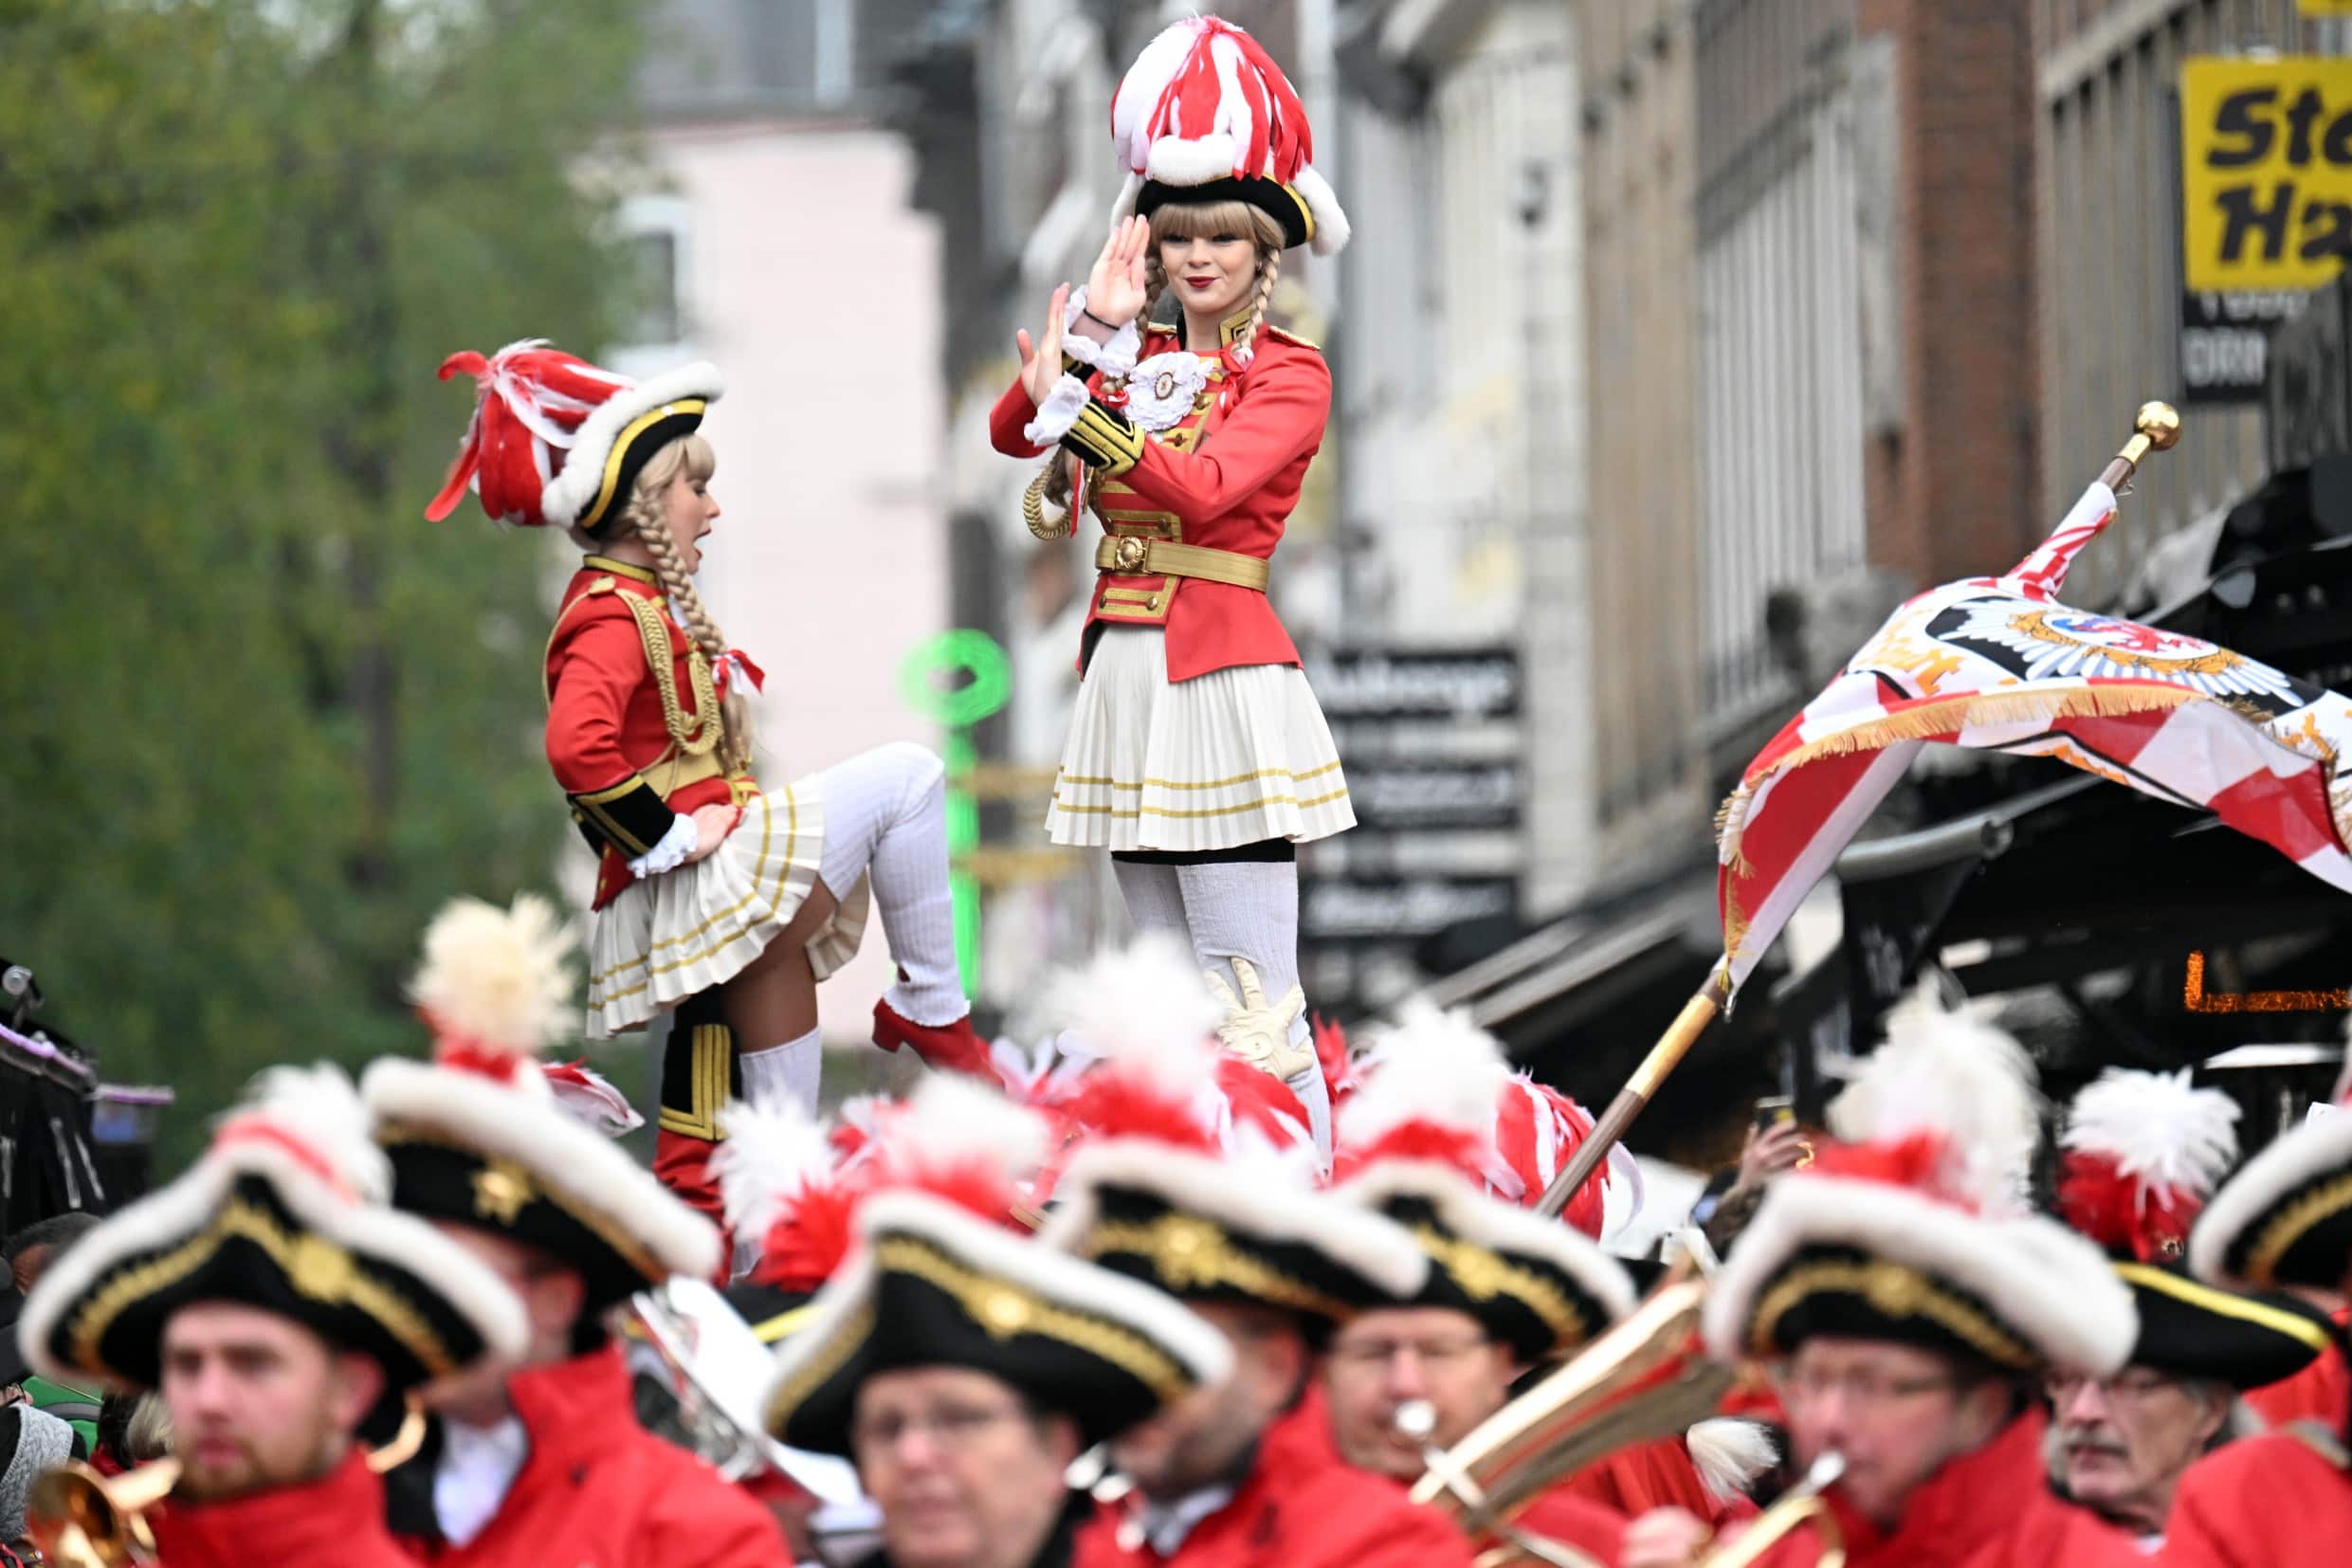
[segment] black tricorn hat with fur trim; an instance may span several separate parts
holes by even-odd
[[[523,1353],[527,1331],[522,1306],[494,1272],[424,1222],[386,1206],[391,1176],[370,1138],[366,1109],[338,1067],[273,1068],[257,1078],[247,1102],[223,1121],[208,1152],[183,1176],[108,1218],[58,1258],[30,1293],[17,1325],[21,1346],[35,1370],[65,1382],[94,1377],[122,1388],[152,1389],[160,1382],[162,1340],[169,1319],[189,1304],[222,1301],[254,1306],[303,1324],[336,1346],[366,1355],[382,1366],[391,1395]],[[397,1398],[385,1411],[397,1424]]]
[[[2347,1066],[2329,1108],[2316,1112],[2260,1150],[2222,1184],[2197,1221],[2189,1238],[2188,1263],[2197,1277],[2217,1285],[2270,1289],[2290,1285],[2339,1291],[2352,1272],[2352,1066]]]
[[[1528,1365],[1569,1355],[1633,1309],[1637,1294],[1624,1266],[1562,1219],[1545,1217],[1489,1194],[1486,1173],[1505,1164],[1496,1145],[1496,1103],[1512,1081],[1500,1044],[1463,1014],[1424,1007],[1411,1008],[1375,1042],[1376,1065],[1340,1116],[1337,1165],[1344,1179],[1335,1195],[1384,1214],[1407,1231],[1431,1261],[1420,1291],[1391,1304],[1449,1308],[1471,1316]]]
[[[2212,1380],[2249,1390],[2291,1376],[2327,1351],[2335,1331],[2326,1317],[2287,1295],[2241,1293],[2197,1281],[2180,1262],[2190,1229],[2237,1154],[2235,1101],[2217,1089],[2193,1087],[2189,1068],[2168,1073],[2110,1068],[2080,1091],[2069,1109],[2058,1191],[2059,1210],[2069,1225],[2108,1252],[2118,1276],[2133,1293],[2139,1326],[2130,1362],[2180,1377]]]
[[[587,1293],[574,1341],[585,1348],[603,1341],[602,1315],[640,1288],[677,1273],[708,1278],[720,1262],[719,1232],[617,1146],[562,1108],[549,1087],[537,1054],[543,1042],[568,1031],[572,983],[563,962],[572,939],[547,902],[525,894],[507,911],[467,898],[452,902],[429,926],[412,996],[438,1036],[433,1063],[380,1058],[363,1074],[361,1090],[377,1120],[377,1139],[392,1165],[394,1204],[417,1215],[472,1226],[538,1249],[581,1273]]]
[[[805,1324],[785,1343],[765,1406],[767,1431],[787,1445],[818,1452],[849,1454],[857,1392],[876,1373],[937,1365],[989,1373],[1016,1390],[1036,1409],[1072,1417],[1086,1447],[1103,1441],[1227,1373],[1231,1352],[1224,1336],[1163,1293],[1071,1257],[926,1192],[898,1191],[873,1195],[859,1210],[860,1244],[843,1269],[812,1299]]]
[[[1708,1346],[1722,1359],[1785,1355],[1814,1337],[1835,1336],[1917,1344],[2017,1374],[2053,1370],[2106,1377],[2127,1362],[2136,1329],[2130,1295],[2098,1248],[2053,1219],[2026,1211],[2025,1177],[2040,1133],[2039,1110],[2024,1048],[1997,1030],[1913,1002],[1889,1016],[1889,1039],[1830,1113],[1839,1142],[1824,1144],[1813,1168],[1778,1176],[1716,1277],[1704,1312]]]

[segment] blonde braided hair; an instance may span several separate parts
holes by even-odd
[[[666,493],[683,469],[694,483],[706,483],[715,471],[715,451],[700,433],[690,433],[664,446],[647,461],[636,478],[619,519],[645,546],[654,561],[657,576],[700,651],[716,673],[730,646],[701,601],[691,577],[684,570],[666,519]],[[721,736],[718,755],[722,767],[730,774],[748,768],[753,747],[753,729],[748,702],[740,683],[732,682],[720,702]]]

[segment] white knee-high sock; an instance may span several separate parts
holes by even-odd
[[[884,994],[889,1005],[911,1023],[930,1027],[951,1023],[969,1012],[957,968],[945,823],[944,764],[931,750],[912,742],[892,742],[859,755],[818,774],[824,802],[825,836],[819,874],[837,898],[854,886],[858,876],[870,874],[873,897],[891,953],[903,976]]]
[[[1156,933],[1173,936],[1189,949],[1193,944],[1176,866],[1133,863],[1113,859],[1112,867],[1138,937]]]
[[[1277,1003],[1300,980],[1297,951],[1298,892],[1296,863],[1233,862],[1176,867],[1183,907],[1197,962],[1236,985],[1230,960],[1238,956],[1253,965],[1268,1003]],[[1331,1111],[1327,1086],[1317,1065],[1285,1079],[1308,1113],[1317,1146],[1327,1161],[1331,1148]],[[1303,1010],[1289,1026],[1292,1042],[1311,1043],[1311,1029]]]
[[[741,1051],[738,1057],[745,1097],[754,1106],[765,1108],[794,1101],[812,1120],[817,1110],[821,1079],[822,1048],[820,1032],[813,1030],[797,1039],[756,1051]]]

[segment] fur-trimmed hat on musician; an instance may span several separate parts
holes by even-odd
[[[547,902],[526,894],[505,911],[470,898],[451,902],[428,927],[411,996],[437,1037],[432,1062],[380,1058],[362,1076],[362,1093],[378,1119],[377,1139],[391,1160],[397,1207],[426,1217],[469,1225],[536,1248],[579,1271],[587,1287],[575,1342],[585,1350],[603,1340],[602,1314],[638,1289],[677,1273],[709,1278],[721,1258],[719,1233],[620,1148],[560,1103],[538,1058],[539,1048],[570,1029],[572,980],[564,963],[573,940]]]
[[[303,1324],[333,1345],[368,1356],[384,1370],[388,1394],[361,1435],[381,1442],[398,1423],[401,1392],[523,1354],[528,1329],[520,1304],[493,1271],[424,1222],[388,1207],[391,1176],[371,1137],[367,1109],[339,1067],[273,1067],[256,1079],[246,1100],[222,1121],[208,1150],[185,1175],[104,1221],[57,1260],[28,1295],[17,1324],[21,1346],[33,1369],[55,1380],[152,1390],[160,1382],[162,1336],[173,1314],[193,1303],[228,1302],[257,1307]]]
[[[1113,100],[1112,126],[1115,148],[1127,175],[1113,216],[1149,215],[1163,204],[1242,200],[1265,211],[1282,228],[1286,246],[1310,245],[1317,255],[1335,255],[1348,243],[1350,225],[1330,186],[1313,165],[1313,135],[1299,95],[1267,51],[1245,31],[1214,16],[1193,16],[1172,23],[1148,45],[1126,73]]]
[[[2134,1298],[2139,1326],[2130,1362],[2171,1375],[2252,1389],[2292,1376],[2326,1351],[2334,1334],[2327,1317],[2288,1295],[2238,1293],[2195,1280],[2182,1262],[2192,1226],[2237,1153],[2235,1103],[2221,1090],[2193,1088],[2185,1067],[2175,1074],[2109,1069],[2076,1096],[2064,1135],[2058,1207],[2069,1224],[2103,1248]]]
[[[576,528],[598,538],[622,512],[640,468],[664,446],[699,428],[709,405],[723,395],[724,380],[714,366],[697,361],[639,382],[595,366],[538,339],[511,343],[487,358],[469,350],[448,356],[439,370],[443,381],[466,373],[477,382],[477,404],[459,452],[425,516],[435,522],[448,516],[470,487],[493,520],[525,527]]]
[[[1071,1415],[1088,1445],[1106,1438],[1225,1371],[1229,1351],[1221,1336],[1165,1296],[1040,1246],[1015,1215],[1048,1140],[1045,1119],[962,1078],[931,1079],[901,1113],[884,1118],[852,1174],[828,1168],[821,1134],[795,1110],[731,1109],[721,1179],[731,1216],[767,1238],[762,1267],[794,1282],[827,1275],[783,1351],[766,1405],[767,1430],[784,1443],[820,1452],[849,1453],[857,1390],[874,1373],[918,1366],[962,1366],[999,1377],[1041,1409]]]
[[[2052,1219],[2027,1212],[2024,1186],[2041,1124],[2030,1061],[2015,1041],[1995,1029],[1912,1000],[1890,1015],[1888,1039],[1830,1112],[1836,1142],[1824,1142],[1812,1168],[1777,1177],[1716,1279],[1704,1317],[1709,1347],[1723,1358],[1782,1356],[1815,1335],[1911,1342],[2017,1374],[2051,1370],[2107,1377],[2127,1362],[2137,1329],[2131,1297],[2096,1247]]]
[[[1471,1316],[1527,1365],[1569,1355],[1633,1309],[1635,1289],[1623,1266],[1573,1227],[1490,1195],[1487,1184],[1501,1157],[1495,1143],[1497,1100],[1517,1088],[1495,1040],[1466,1018],[1427,1008],[1410,1014],[1379,1041],[1380,1067],[1349,1101],[1340,1121],[1339,1163],[1349,1175],[1336,1194],[1382,1213],[1407,1231],[1432,1264],[1421,1291],[1391,1304],[1448,1308]]]
[[[1311,1153],[1277,1154],[1272,1147],[1228,1152],[1211,1108],[1224,1102],[1217,1085],[1219,1052],[1211,1033],[1221,1012],[1176,944],[1147,938],[1053,981],[1043,1008],[1048,1021],[1099,1055],[1067,1111],[1085,1135],[1053,1186],[1054,1212],[1041,1234],[1058,1247],[1189,1300],[1248,1302],[1290,1309],[1325,1327],[1363,1309],[1418,1292],[1427,1273],[1427,1259],[1407,1234],[1382,1216],[1318,1191]]]
[[[2293,1285],[2338,1292],[2352,1274],[2352,1064],[2347,1064],[2329,1110],[2315,1112],[2258,1152],[2221,1186],[2196,1224],[2189,1240],[2188,1262],[2196,1275],[2211,1283],[2266,1290]]]

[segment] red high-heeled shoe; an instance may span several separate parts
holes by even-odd
[[[921,1026],[905,1019],[884,1000],[876,1001],[874,1041],[884,1048],[895,1051],[903,1045],[910,1046],[932,1069],[966,1073],[996,1086],[1001,1082],[992,1064],[987,1045],[972,1028],[968,1014],[943,1026]]]

